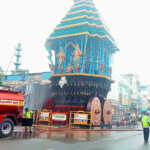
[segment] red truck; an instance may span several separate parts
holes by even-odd
[[[0,90],[0,137],[6,137],[12,134],[14,127],[14,126],[18,125],[23,117],[24,98],[22,94],[18,92],[14,92],[10,91]]]

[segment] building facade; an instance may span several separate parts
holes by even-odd
[[[51,76],[51,73],[49,72],[44,72],[40,73],[33,73],[25,74],[7,75],[3,75],[3,85],[2,89],[8,89],[8,88],[13,91],[21,91],[25,98],[25,103],[24,107],[26,108],[27,107],[33,110],[37,110],[42,108],[45,101],[49,99],[51,96],[51,89],[49,77]]]

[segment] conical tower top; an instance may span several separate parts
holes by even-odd
[[[62,20],[59,25],[58,24],[54,31],[51,35],[50,34],[49,40],[55,39],[62,38],[79,35],[79,34],[85,35],[89,34],[87,35],[97,36],[97,34],[100,38],[104,38],[105,37],[113,41],[113,39],[109,33],[108,33],[106,28],[102,21],[100,16],[94,4],[93,0],[73,0],[74,2],[74,3],[70,10],[69,10],[67,14]]]
[[[94,2],[93,4],[93,0],[72,0],[74,1],[74,5],[78,5],[82,4],[80,5],[85,4],[92,4],[93,6]]]
[[[72,0],[76,3],[83,2],[93,2],[93,0]]]

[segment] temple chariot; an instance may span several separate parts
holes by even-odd
[[[62,106],[66,107],[77,106],[81,106],[85,110],[91,110],[95,113],[99,113],[99,123],[104,120],[103,114],[105,113],[104,108],[106,99],[112,82],[111,78],[112,68],[112,59],[113,55],[118,49],[113,38],[109,33],[108,30],[104,24],[100,15],[95,7],[93,0],[74,0],[74,4],[60,23],[55,29],[51,35],[47,38],[46,43],[46,48],[49,54],[49,65],[51,69],[52,73],[50,80],[51,80],[52,97],[51,97],[54,101],[55,106]],[[105,107],[110,108],[110,105]]]

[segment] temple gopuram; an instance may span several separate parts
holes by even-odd
[[[82,106],[86,109],[93,109],[98,107],[96,111],[98,112],[104,109],[104,104],[112,82],[111,77],[112,70],[111,66],[112,56],[118,49],[115,44],[115,41],[109,33],[100,16],[94,4],[93,0],[74,0],[74,4],[60,23],[46,41],[46,48],[49,54],[49,63],[52,72],[51,78],[52,98],[54,101],[55,105],[74,106]]]

